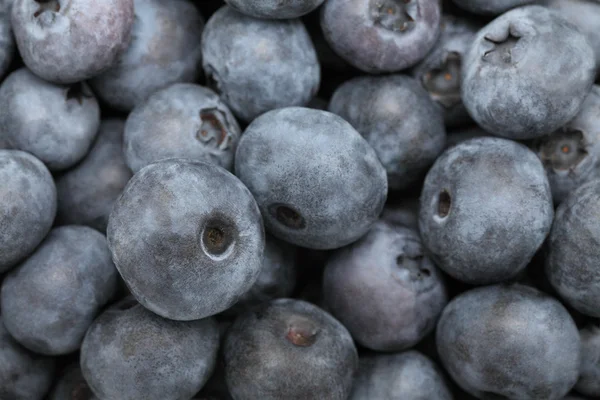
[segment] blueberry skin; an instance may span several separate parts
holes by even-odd
[[[219,344],[218,324],[210,318],[186,322],[174,321],[162,318],[152,313],[130,298],[126,298],[104,312],[92,325],[86,335],[82,346],[80,363],[83,375],[89,386],[99,399],[140,400],[187,400],[196,394],[208,379],[214,368]]]
[[[364,72],[375,73],[396,72],[413,66],[423,59],[435,43],[439,35],[441,15],[441,0],[327,0],[321,9],[321,25],[325,38],[333,50],[350,64]]]
[[[544,164],[550,184],[555,204],[561,203],[572,191],[586,182],[600,177],[600,86],[594,85],[577,116],[566,125],[557,131],[535,141],[532,146]]]
[[[203,68],[209,82],[237,117],[247,122],[270,110],[283,107],[306,105],[317,92],[320,82],[320,68],[315,49],[303,23],[299,20],[261,20],[243,15],[226,5],[216,12],[207,22],[202,39]]]
[[[6,272],[21,260],[33,252],[50,230],[56,213],[57,196],[54,182],[50,173],[41,161],[28,153],[16,150],[0,150],[0,182],[2,182],[2,189],[0,193],[0,238],[0,273]]]
[[[79,363],[69,365],[57,382],[47,400],[99,400],[93,393],[89,387],[83,376]]]
[[[351,337],[345,327],[322,309],[304,301],[289,299],[279,299],[271,302],[255,312],[249,312],[238,317],[229,330],[224,343],[224,352],[226,379],[232,397],[237,400],[277,400],[281,399],[296,400],[310,399],[316,397],[325,400],[346,400],[350,393],[354,375],[358,366],[358,355]]]
[[[15,49],[16,47],[11,25],[11,9],[13,0],[0,0],[0,79],[7,72],[14,57]]]
[[[486,131],[511,139],[531,139],[545,135],[560,128],[576,116],[591,88],[595,77],[595,56],[592,48],[576,27],[545,7],[537,6],[525,6],[507,12],[494,20],[479,31],[463,62],[462,79],[462,99],[471,117]],[[565,76],[559,82],[555,76]]]
[[[387,183],[385,171],[372,148],[348,122],[330,112],[296,107],[291,107],[268,112],[252,122],[242,136],[236,153],[235,172],[253,194],[261,210],[266,229],[276,237],[296,245],[314,249],[332,249],[341,247],[356,240],[366,233],[382,211],[387,195]]]
[[[229,170],[233,167],[233,159],[241,131],[237,122],[229,109],[212,90],[195,84],[181,83],[174,84],[151,95],[149,99],[137,106],[127,119],[124,137],[124,151],[127,164],[134,173],[150,163],[173,157],[211,162]]]
[[[600,251],[598,244],[600,233],[597,210],[600,205],[600,180],[593,180],[574,190],[558,208],[552,230],[549,237],[546,261],[546,274],[553,287],[567,303],[581,313],[595,317],[600,317],[600,310],[598,306],[600,299],[600,279],[597,275],[597,265],[600,259]]]
[[[582,358],[579,379],[575,387],[577,391],[587,396],[594,397],[600,396],[600,327],[597,325],[589,325],[580,330],[580,334],[582,345]]]
[[[0,395],[2,399],[19,400],[42,400],[52,384],[55,368],[55,359],[48,357],[35,354],[27,350],[14,340],[5,327],[3,323],[3,316],[0,316]]]
[[[288,19],[297,18],[309,13],[319,7],[325,0],[290,0],[286,1],[276,0],[225,0],[227,4],[236,10],[251,17],[270,19]]]
[[[64,170],[76,164],[87,154],[97,133],[100,123],[100,108],[97,101],[88,85],[84,83],[77,83],[69,86],[50,83],[39,78],[26,68],[21,68],[8,76],[0,87],[0,131],[4,136],[9,148],[27,151],[41,160],[52,171]],[[33,111],[36,117],[31,117]]]
[[[78,349],[87,330],[100,310],[112,299],[117,290],[118,274],[112,262],[105,236],[89,227],[77,226],[66,226],[53,229],[32,255],[6,276],[1,288],[1,308],[5,326],[14,338],[27,348],[39,354],[52,355],[68,354]]]
[[[13,0],[12,24],[18,48],[25,64],[33,73],[48,81],[65,84],[83,81],[101,73],[116,63],[129,44],[134,17],[134,9],[133,0],[105,0],[101,2],[90,0],[50,0],[42,2],[35,0]]]
[[[496,15],[501,14],[513,8],[520,7],[534,2],[537,0],[453,0],[454,3],[463,9],[476,14],[489,15]]]
[[[360,77],[347,81],[336,90],[329,105],[329,110],[345,119],[362,135],[373,148],[387,172],[389,189],[403,189],[419,180],[443,150],[445,146],[446,135],[442,111],[437,106],[418,82],[407,76],[395,75],[382,77]]]
[[[446,126],[453,126],[464,125],[470,118],[462,102],[461,95],[461,70],[464,58],[473,40],[478,29],[471,21],[449,16],[443,16],[442,20],[440,37],[433,48],[420,63],[411,70],[411,74],[423,87],[429,94],[431,98],[442,110]]]
[[[96,140],[87,156],[78,165],[56,178],[56,183],[58,198],[58,206],[57,221],[62,225],[87,225],[105,234],[110,212],[118,197],[124,189],[132,174],[125,162],[122,143],[125,121],[117,119],[111,119],[102,121]]]
[[[201,38],[204,22],[197,8],[187,0],[173,0],[169,1],[153,0],[134,0],[135,21],[131,33],[131,43],[114,66],[91,80],[90,84],[99,97],[113,108],[125,111],[129,111],[149,97],[153,93],[174,83],[189,82],[195,81],[201,71]]]
[[[427,357],[417,351],[412,350],[406,352],[394,354],[365,354],[360,357],[359,369],[353,387],[352,393],[348,400],[394,399],[409,400],[452,400],[453,396],[437,366]]]
[[[462,128],[450,131],[447,134],[446,149],[463,142],[474,138],[487,137],[493,136],[478,126],[474,126],[470,127]]]
[[[442,362],[453,379],[465,390],[480,399],[496,399],[500,398],[530,400],[560,399],[568,393],[577,380],[581,356],[581,344],[576,326],[568,312],[557,300],[529,286],[515,284],[489,286],[468,291],[453,299],[445,309],[438,324],[436,336],[437,348]]]
[[[385,221],[378,221],[363,238],[349,246],[336,251],[326,264],[323,280],[324,307],[347,328],[357,342],[363,346],[378,351],[398,351],[410,348],[416,344],[434,329],[437,320],[448,300],[445,286],[441,274],[424,252],[418,232],[408,228],[393,225]]]
[[[490,137],[472,139],[461,143],[445,151],[437,160],[427,175],[422,191],[419,224],[423,242],[436,264],[454,278],[470,284],[491,284],[512,278],[524,269],[544,241],[550,230],[554,212],[549,184],[542,164],[535,154],[523,145],[504,139]]]
[[[107,229],[109,246],[116,266],[131,292],[143,306],[163,317],[176,320],[195,320],[219,313],[232,306],[246,292],[250,289],[260,274],[264,247],[264,230],[259,209],[249,190],[230,173],[220,167],[199,161],[179,160],[167,160],[145,167],[134,175],[113,207]]]

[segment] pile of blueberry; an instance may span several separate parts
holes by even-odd
[[[551,400],[600,398],[600,85],[600,0],[0,0],[0,400]]]

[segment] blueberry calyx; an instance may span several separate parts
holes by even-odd
[[[36,18],[40,16],[42,14],[47,11],[56,12],[60,11],[61,8],[60,3],[58,0],[35,0],[39,5],[39,6],[38,10],[34,13],[34,17]]]
[[[208,143],[214,141],[217,147],[225,151],[229,146],[230,142],[228,132],[226,128],[228,124],[225,113],[215,107],[216,108],[209,108],[200,110],[199,115],[200,115],[201,125],[196,135],[197,139],[204,143]]]
[[[75,99],[81,106],[83,104],[84,98],[93,98],[93,93],[81,82],[77,82],[69,87],[66,92],[66,97],[65,95],[67,101]]]
[[[460,75],[462,60],[461,55],[456,52],[448,52],[445,56],[441,65],[432,69],[423,75],[422,80],[423,85],[431,95],[433,99],[445,108],[451,108],[461,102],[460,84],[461,86]]]
[[[506,32],[506,37],[499,39],[494,38],[486,35],[484,38],[487,42],[493,43],[493,47],[485,52],[483,56],[483,60],[497,64],[514,64],[513,50],[520,39],[520,37],[515,35],[510,29]]]
[[[440,218],[445,218],[449,215],[451,207],[451,203],[452,203],[450,195],[446,189],[445,189],[440,192],[440,193],[438,197],[437,214]]]
[[[574,168],[582,162],[587,157],[588,153],[585,148],[585,140],[582,132],[577,130],[564,130],[544,138],[539,145],[539,151],[540,157],[544,165],[555,170],[569,170]]]
[[[371,0],[369,9],[371,17],[374,23],[385,29],[395,32],[406,32],[411,30],[415,27],[415,22],[418,6],[414,0]]]
[[[286,339],[291,343],[299,347],[308,347],[313,345],[316,341],[319,329],[315,327],[313,323],[309,321],[305,321],[295,321],[289,326],[288,331],[286,335]]]
[[[289,206],[281,204],[277,204],[270,207],[271,213],[275,215],[276,220],[285,226],[291,229],[295,229],[297,230],[306,228],[306,222],[302,215]]]

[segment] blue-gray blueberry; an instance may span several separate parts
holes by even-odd
[[[307,14],[320,6],[325,0],[288,0],[284,1],[278,0],[226,0],[227,4],[238,11],[245,14],[256,18],[275,19],[287,19],[296,18]]]

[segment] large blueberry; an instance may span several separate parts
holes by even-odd
[[[548,9],[540,6],[526,6],[509,11],[494,20],[479,31],[463,62],[462,79],[462,98],[467,109],[475,121],[486,130],[497,135],[513,139],[531,139],[545,135],[558,129],[576,116],[592,86],[596,71],[594,51],[584,36],[576,27]]]
[[[522,6],[531,3],[533,3],[537,0],[453,0],[453,2],[462,8],[473,13],[488,15],[496,15],[507,11],[513,8]]]
[[[0,315],[0,398],[8,400],[42,400],[52,384],[55,368],[55,359],[49,357],[37,355],[29,351],[16,342],[5,328],[2,319]]]
[[[105,236],[89,227],[77,226],[66,226],[53,229],[32,255],[5,277],[1,289],[1,308],[5,326],[17,341],[36,353],[51,355],[67,354],[78,349],[89,326],[100,311],[116,294],[118,282],[118,273],[111,259]]]
[[[208,21],[202,37],[203,67],[210,84],[238,117],[249,122],[261,114],[276,108],[306,105],[316,93],[320,82],[320,68],[314,46],[301,20],[261,20],[243,15],[227,5],[215,13]]]
[[[83,376],[79,363],[75,363],[68,366],[60,377],[52,390],[48,400],[99,400],[93,393],[89,387]]]
[[[125,163],[122,143],[125,122],[118,119],[110,119],[102,122],[95,142],[88,155],[76,166],[56,178],[56,184],[58,196],[58,207],[57,220],[61,225],[74,224],[90,226],[102,232],[106,231],[109,215],[113,205],[129,180],[133,175]]]
[[[174,83],[195,81],[201,70],[201,37],[204,24],[201,15],[193,4],[187,0],[134,0],[135,21],[131,33],[131,44],[113,67],[91,80],[90,84],[99,97],[114,108],[129,111],[145,100],[153,93]]]
[[[179,320],[195,320],[221,312],[233,305],[253,285],[260,273],[264,247],[264,231],[258,206],[247,188],[229,172],[213,164],[183,160],[168,160],[147,166],[134,175],[113,207],[108,224],[108,240],[115,264],[133,295],[146,307],[163,317]]]
[[[447,385],[443,376],[437,366],[427,357],[417,351],[411,351],[394,354],[362,354],[359,361],[359,368],[349,400],[397,399],[402,400],[452,400],[453,396]]]
[[[73,83],[88,79],[104,71],[116,63],[119,57],[129,44],[131,31],[134,19],[134,9],[133,0],[13,0],[12,25],[18,48],[25,64],[33,73],[50,82],[63,83]]]
[[[325,37],[330,45],[341,57],[354,66],[366,72],[374,73],[393,72],[411,67],[423,59],[435,43],[439,35],[441,14],[441,1],[437,0],[327,0],[321,10],[321,24]]]
[[[487,284],[510,279],[523,270],[544,241],[550,230],[554,212],[549,184],[541,161],[525,146],[505,139],[495,138],[476,138],[458,144],[445,151],[437,160],[427,175],[422,191],[419,224],[424,243],[437,265],[456,279],[473,284]]]
[[[270,111],[253,121],[242,136],[236,155],[235,170],[237,175],[253,194],[261,210],[267,230],[277,237],[297,245],[317,249],[333,249],[349,244],[362,236],[377,219],[383,207],[387,194],[387,183],[385,171],[372,148],[348,122],[330,112],[296,107]]]
[[[345,327],[330,315],[319,308],[303,301],[288,299],[277,299],[253,312],[248,312],[238,317],[228,332],[224,345],[224,353],[227,384],[233,398],[237,400],[278,400],[283,399],[296,400],[317,398],[327,400],[344,400],[348,398],[358,363],[358,355],[351,337]]]
[[[275,19],[284,19],[297,18],[310,12],[320,6],[325,0],[288,0],[284,1],[278,0],[226,0],[226,3],[237,10],[247,15],[258,18]]]
[[[499,285],[474,289],[458,296],[446,307],[438,324],[436,336],[437,348],[442,362],[452,377],[464,390],[483,400],[511,399],[530,400],[554,400],[566,395],[576,382],[581,358],[581,343],[576,325],[566,309],[555,299],[531,287],[522,285]]]
[[[139,400],[187,400],[199,391],[212,373],[216,360],[219,343],[219,334],[218,325],[210,318],[195,321],[183,322],[164,319],[150,312],[130,298],[126,298],[107,310],[95,321],[88,331],[82,345],[80,362],[83,375],[94,394],[100,399]]]
[[[583,104],[582,108],[576,117],[557,131],[534,142],[533,147],[544,164],[549,180],[555,204],[559,204],[576,188],[586,182],[600,177],[600,86],[595,85]]]
[[[363,238],[349,246],[336,251],[326,264],[323,281],[324,305],[349,331],[357,342],[368,348],[379,351],[397,351],[407,349],[413,346],[434,329],[438,318],[448,300],[441,274],[425,253],[418,232],[380,220]]]
[[[0,269],[0,273],[5,272],[31,253],[39,245],[50,230],[55,217],[57,205],[57,197],[55,185],[50,173],[41,161],[28,153],[16,150],[0,150],[0,205]]]
[[[387,172],[389,189],[403,189],[419,180],[445,147],[446,136],[442,111],[430,98],[428,94],[417,81],[407,76],[394,75],[383,77],[361,77],[350,80],[341,85],[334,94],[329,105],[329,110],[347,120],[367,141],[374,149]]]
[[[11,9],[13,0],[0,0],[0,79],[6,73],[13,59],[15,51],[15,43],[11,25]]]
[[[548,252],[546,260],[546,273],[551,284],[565,301],[580,312],[595,317],[600,317],[600,277],[597,272],[597,267],[600,262],[600,217],[598,213],[600,206],[600,180],[593,180],[574,190],[558,208],[548,243]]]
[[[63,170],[74,165],[86,155],[92,145],[100,124],[100,108],[97,101],[88,85],[84,83],[78,83],[68,86],[54,84],[44,81],[25,68],[21,68],[8,76],[0,87],[0,133],[10,148],[26,151],[36,156],[52,171]]]
[[[134,173],[146,165],[167,158],[178,157],[211,162],[228,170],[233,167],[233,159],[241,131],[239,126],[229,109],[212,90],[195,84],[179,83],[170,86],[155,93],[134,109],[127,119],[124,137],[124,151],[127,164]]]

